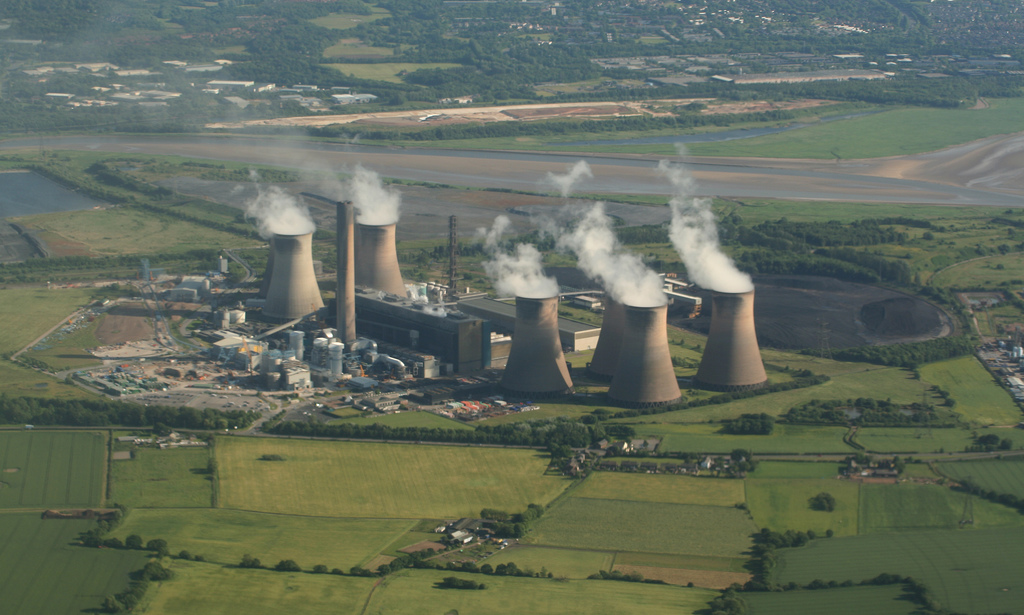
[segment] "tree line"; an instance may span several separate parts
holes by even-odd
[[[29,397],[12,397],[0,392],[0,423],[9,424],[57,425],[95,427],[114,425],[130,427],[151,427],[159,425],[182,429],[215,430],[242,428],[248,427],[258,416],[258,412],[236,410],[226,411],[154,405],[144,405],[101,399],[68,399]]]
[[[907,368],[914,368],[920,365],[937,361],[973,354],[974,348],[971,340],[964,336],[938,338],[924,341],[880,346],[859,346],[833,351],[833,358],[841,361],[860,362]]]

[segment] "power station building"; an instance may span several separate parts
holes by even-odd
[[[461,311],[486,319],[494,323],[494,332],[512,334],[516,324],[516,305],[485,297],[460,300],[458,306]],[[572,352],[596,348],[602,328],[578,321],[557,316],[556,327],[561,346]]]

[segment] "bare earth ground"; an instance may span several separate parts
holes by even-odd
[[[744,573],[702,570],[679,569],[643,566],[625,565],[615,565],[613,570],[627,574],[637,572],[647,579],[661,580],[673,585],[686,585],[691,582],[697,587],[716,589],[724,589],[735,583],[744,584],[751,579],[751,575]]]
[[[110,310],[97,327],[95,336],[102,345],[118,345],[126,342],[152,339],[154,334],[150,311],[142,303],[123,303]]]
[[[399,549],[400,552],[409,554],[430,549],[440,552],[446,548],[444,544],[430,541],[421,541],[421,542]]]

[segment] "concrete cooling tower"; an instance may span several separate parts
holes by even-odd
[[[712,319],[703,358],[694,381],[696,385],[702,388],[719,391],[739,391],[759,388],[766,384],[767,380],[757,341],[753,314],[754,294],[752,290],[744,293],[731,293],[713,292],[712,297]]]
[[[558,297],[534,298],[516,297],[516,316],[512,344],[501,383],[502,388],[513,394],[541,397],[565,394],[571,392],[573,386],[561,347],[557,320]]]
[[[617,368],[625,320],[625,311],[623,305],[607,297],[600,334],[593,357],[587,368],[587,374],[597,380],[607,381],[611,380]]]
[[[380,290],[402,297],[406,297],[406,291],[400,272],[397,256],[395,235],[396,225],[392,224],[378,226],[361,224],[357,224],[355,240],[355,284]]]
[[[355,276],[354,227],[354,208],[351,202],[338,202],[337,207],[337,286],[336,308],[337,326],[338,335],[345,344],[350,346],[357,340],[355,320]]]
[[[623,406],[635,408],[665,405],[677,401],[681,396],[673,367],[667,339],[667,306],[637,307],[627,305],[623,307],[624,312],[622,338],[618,362],[608,393],[610,399]]]
[[[290,320],[302,317],[324,307],[314,272],[311,249],[312,233],[298,235],[274,235],[271,241],[274,254],[274,264],[263,312],[266,317],[279,320]]]

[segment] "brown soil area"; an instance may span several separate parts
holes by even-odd
[[[445,549],[444,545],[440,543],[431,541],[421,541],[421,542],[399,549],[400,552],[409,554],[432,549],[436,551],[441,551]]]
[[[14,473],[18,472],[21,468],[14,467],[12,468],[5,468],[2,472],[9,473]]]
[[[948,335],[952,330],[947,316],[929,303],[897,292],[868,285],[851,283],[829,278],[809,276],[763,276],[757,278],[754,313],[759,345],[784,349],[820,347],[821,321],[827,324],[829,348],[836,349],[872,344],[886,344],[928,339]],[[710,326],[711,316],[710,292],[701,291],[694,293],[703,297],[705,308],[701,316],[691,321],[677,314],[668,316],[671,324],[706,334]],[[863,320],[866,313],[869,322]]]
[[[70,240],[58,234],[48,231],[36,231],[39,238],[45,242],[47,249],[52,257],[77,256],[96,256],[86,244]]]
[[[131,341],[151,340],[154,334],[154,329],[150,319],[152,314],[142,303],[125,303],[117,306],[109,311],[96,328],[95,336],[102,345],[116,345]]]
[[[705,114],[731,114],[760,112],[776,110],[788,110],[808,108],[835,104],[831,101],[812,99],[801,99],[790,101],[761,101],[731,102],[719,104],[712,103],[701,112]]]
[[[661,580],[674,585],[686,585],[691,582],[698,587],[716,589],[724,589],[735,583],[743,584],[751,579],[751,575],[744,573],[652,567],[647,566],[616,565],[613,570],[625,573],[640,573],[644,578]]]
[[[578,107],[553,108],[519,109],[503,111],[503,113],[514,119],[530,120],[541,119],[548,119],[558,117],[589,116],[628,115],[636,115],[641,112],[634,108],[623,106],[604,106],[598,107],[580,106]]]

